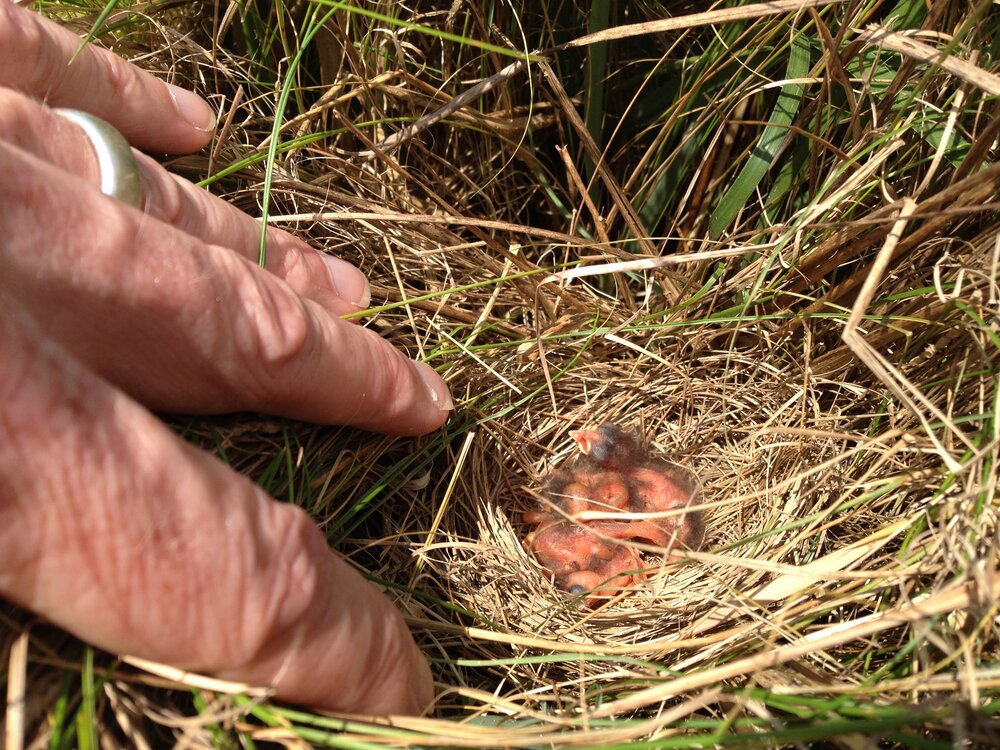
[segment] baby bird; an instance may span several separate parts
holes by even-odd
[[[700,501],[698,481],[689,471],[667,461],[647,455],[633,436],[610,422],[596,428],[578,431],[572,435],[582,454],[569,468],[555,473],[547,488],[556,510],[525,512],[524,521],[536,527],[525,539],[525,545],[554,577],[556,584],[573,595],[584,595],[588,606],[644,580],[644,565],[635,542],[660,547],[669,558],[678,547],[697,549],[704,539],[703,513],[685,508]]]

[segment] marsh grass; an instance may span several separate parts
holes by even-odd
[[[224,124],[210,152],[171,161],[173,170],[366,269],[375,293],[364,323],[441,371],[460,407],[443,431],[409,441],[250,416],[176,422],[179,432],[314,516],[336,547],[397,600],[437,672],[439,695],[429,717],[378,723],[313,714],[189,676],[138,670],[40,629],[22,636],[17,613],[6,621],[7,682],[26,681],[29,700],[19,715],[28,744],[61,747],[175,742],[181,746],[480,747],[984,747],[1000,745],[996,464],[1000,431],[1000,226],[996,209],[1000,18],[990,2],[721,3],[706,17],[703,4],[646,0],[619,4],[446,4],[419,2],[115,6],[97,39],[214,101]],[[590,612],[554,588],[522,545],[521,511],[534,506],[547,473],[571,454],[570,430],[604,421],[627,425],[701,478],[709,522],[706,546],[669,566],[650,548],[648,583]],[[49,4],[45,9],[86,32],[103,9]]]

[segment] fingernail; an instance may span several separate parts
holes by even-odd
[[[190,91],[171,84],[167,84],[178,114],[193,127],[198,130],[204,132],[212,131],[216,126],[216,116],[210,105],[197,95]]]
[[[427,388],[434,404],[442,411],[450,411],[454,409],[454,403],[448,387],[442,378],[427,364],[419,361],[414,362],[418,375]]]
[[[325,253],[321,253],[321,257],[325,262],[331,281],[338,296],[342,299],[353,304],[360,309],[368,309],[371,298],[371,289],[366,277],[351,263]]]

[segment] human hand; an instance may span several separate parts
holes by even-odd
[[[431,698],[430,671],[393,606],[329,549],[320,532],[297,507],[274,502],[250,481],[181,441],[141,406],[184,412],[256,411],[400,434],[423,434],[441,425],[452,405],[445,384],[428,366],[408,360],[369,330],[344,322],[338,315],[368,306],[367,283],[359,270],[315,251],[285,232],[269,230],[267,269],[256,266],[259,223],[138,154],[146,194],[143,212],[101,194],[95,157],[83,132],[45,105],[84,109],[112,123],[137,147],[174,152],[197,150],[211,139],[213,113],[201,99],[157,80],[103,50],[88,46],[69,64],[80,43],[73,34],[5,0],[0,2],[0,291],[0,593],[103,648],[273,688],[284,699],[336,709],[376,713],[419,712]]]

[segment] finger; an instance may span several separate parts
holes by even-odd
[[[197,95],[159,80],[104,49],[91,45],[81,48],[82,40],[70,31],[6,0],[0,0],[0,84],[18,90],[52,105],[81,109],[101,117],[117,127],[133,145],[149,150],[182,153],[198,150],[210,141],[215,125],[215,116],[210,106]]]
[[[424,434],[442,425],[452,405],[446,384],[425,364],[411,361],[370,330],[351,325],[295,293],[287,284],[224,248],[204,243],[106,196],[48,164],[0,143],[0,172],[10,177],[0,183],[0,237],[0,286],[10,290],[50,334],[94,370],[155,409],[191,412],[260,411],[322,423],[345,424],[395,434]]]
[[[135,151],[142,176],[144,212],[205,241],[232,249],[255,263],[258,259],[261,224],[230,204],[169,173],[153,159]],[[365,309],[370,301],[370,289],[364,275],[350,263],[317,251],[288,233],[269,227],[267,234],[266,268],[290,284],[295,291],[321,304],[335,314],[342,315]],[[8,142],[96,185],[100,185],[100,174],[96,155],[87,136],[79,126],[31,98],[8,89],[0,89],[0,131]]]
[[[431,699],[430,670],[392,605],[331,550],[314,524],[296,507],[273,502],[261,490],[214,459],[179,441],[148,413],[68,359],[68,354],[49,344],[0,295],[0,398],[5,404],[0,421],[0,593],[102,648],[257,685],[273,686],[283,699],[339,710],[370,713],[419,713]]]
[[[209,244],[223,246],[259,266],[261,224],[229,203],[216,197],[181,178],[170,174],[152,158],[140,153],[135,154],[143,176],[143,208],[149,215]],[[329,254],[320,252],[286,231],[273,227],[266,227],[265,269],[290,285],[297,293],[318,303],[336,315],[345,315],[368,309],[371,299],[371,290],[365,275],[353,264]]]

